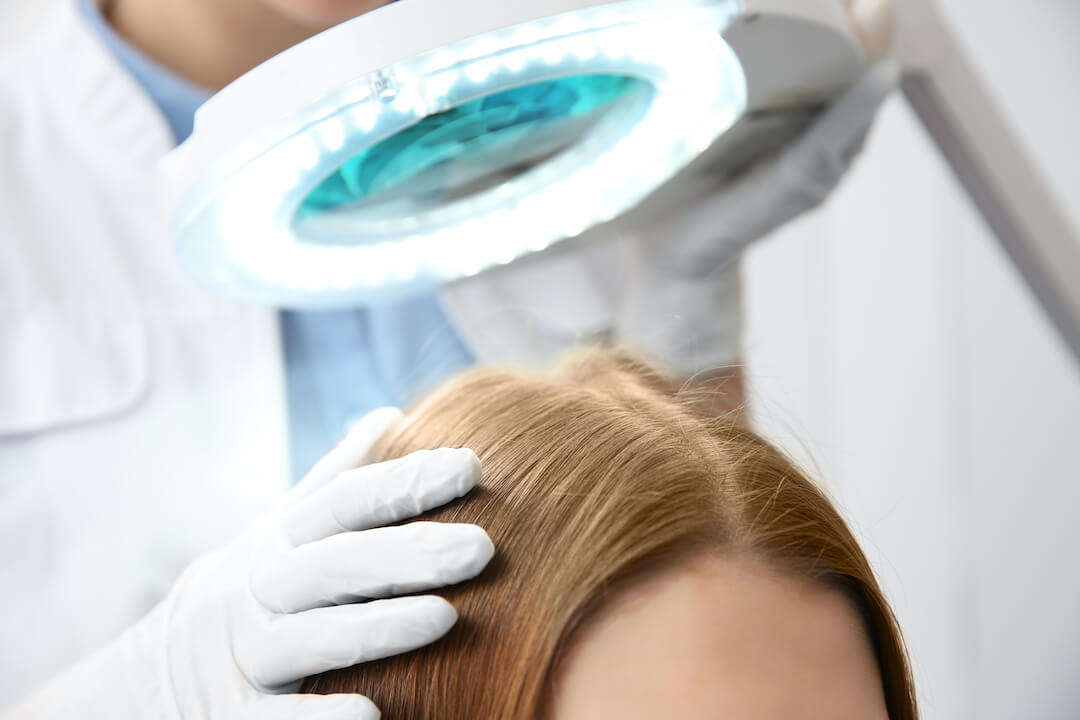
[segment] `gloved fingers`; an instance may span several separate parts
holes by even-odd
[[[295,548],[257,568],[252,574],[250,588],[253,595],[265,608],[278,613],[296,613],[329,605],[341,605],[361,599],[392,597],[454,584],[474,577],[482,571],[494,553],[493,544],[484,530],[474,525],[418,522],[406,525],[340,534]]]
[[[457,620],[456,610],[445,600],[435,596],[419,596],[321,608],[290,615],[275,616],[262,632],[248,642],[235,648],[237,661],[250,682],[258,689],[264,691],[290,684],[316,674],[400,654],[426,645],[445,635]]]
[[[291,494],[292,499],[304,497],[328,483],[343,471],[365,463],[371,449],[381,436],[392,426],[401,420],[403,414],[398,408],[385,407],[371,411],[351,428],[344,438],[309,470]]]
[[[343,472],[287,509],[282,518],[282,529],[294,545],[316,541],[344,531],[363,530],[396,522],[445,504],[464,495],[474,487],[480,478],[480,462],[470,449],[443,449],[416,452],[402,458],[348,470]]]
[[[830,172],[820,180],[830,190],[846,169],[855,154],[862,146],[879,108],[899,83],[900,68],[896,60],[878,61],[832,102],[790,148],[782,152],[782,162],[789,167],[807,172],[826,163]]]
[[[265,695],[253,706],[250,720],[379,720],[381,713],[372,701],[364,696],[343,694],[317,695],[286,694],[286,695]]]
[[[797,139],[747,170],[730,182],[710,189],[711,178],[703,176],[704,188],[687,194],[699,197],[681,212],[643,230],[637,246],[643,262],[664,272],[703,277],[715,272],[720,264],[732,258],[749,244],[825,200],[841,180],[864,143],[879,108],[899,82],[899,67],[894,60],[877,62],[829,105]]]
[[[884,60],[874,64],[847,89],[831,102],[801,135],[770,158],[744,172],[720,194],[717,202],[704,204],[703,211],[723,219],[729,229],[720,236],[747,244],[822,202],[835,190],[864,144],[879,108],[899,83],[900,68],[894,60]]]

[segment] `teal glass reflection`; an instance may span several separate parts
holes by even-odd
[[[502,91],[430,116],[349,159],[308,195],[297,214],[303,219],[369,201],[377,201],[380,194],[389,198],[407,187],[417,192],[468,186],[475,187],[479,178],[493,176],[544,152],[550,154],[573,143],[595,121],[619,101],[648,88],[647,82],[632,77],[612,74],[593,74],[558,78]]]

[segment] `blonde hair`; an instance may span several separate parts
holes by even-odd
[[[533,718],[543,715],[550,677],[571,632],[610,595],[645,575],[674,566],[707,551],[749,556],[784,572],[817,579],[847,594],[863,619],[876,654],[890,719],[915,720],[918,709],[899,627],[855,538],[825,495],[779,451],[734,421],[708,417],[654,370],[625,354],[596,351],[575,356],[549,377],[479,369],[448,383],[410,412],[402,426],[383,439],[378,453],[384,459],[439,446],[470,447],[481,457],[481,485],[462,501],[423,516],[427,520],[480,523],[494,539],[497,555],[480,578],[442,592],[459,610],[460,621],[445,639],[418,652],[308,679],[306,692],[360,692],[372,698],[390,718],[430,719]]]

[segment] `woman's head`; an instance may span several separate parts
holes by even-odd
[[[555,720],[655,717],[660,706],[668,716],[832,718],[915,718],[915,703],[900,634],[862,552],[829,501],[783,455],[745,429],[701,414],[656,373],[620,354],[588,353],[569,362],[553,376],[534,377],[481,369],[451,382],[419,405],[380,445],[382,459],[440,446],[472,447],[483,463],[481,485],[463,500],[426,515],[424,519],[480,524],[496,545],[496,557],[479,579],[443,593],[459,609],[459,623],[444,640],[414,653],[310,679],[305,688],[314,692],[360,692],[372,698],[389,718],[548,718]]]

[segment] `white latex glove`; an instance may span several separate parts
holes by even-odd
[[[693,201],[677,213],[636,233],[617,334],[618,341],[656,358],[687,377],[733,360],[738,331],[738,303],[737,258],[746,247],[799,215],[821,204],[842,180],[864,143],[878,109],[898,83],[899,67],[892,61],[882,61],[870,67],[859,80],[833,101],[795,141],[728,183],[702,175],[698,186],[686,190]]]
[[[155,610],[106,648],[93,655],[8,712],[9,718],[107,718],[111,720],[363,720],[380,717],[371,701],[358,695],[323,696],[294,694],[301,680],[310,675],[400,653],[428,644],[445,634],[457,620],[453,606],[437,596],[424,596],[356,602],[368,598],[386,598],[460,582],[478,574],[494,554],[487,533],[477,526],[424,523],[382,527],[461,497],[479,481],[479,463],[472,451],[447,449],[419,452],[401,459],[357,468],[381,434],[402,415],[388,408],[366,416],[339,446],[321,460],[275,511],[259,520],[234,543],[193,563]]]

